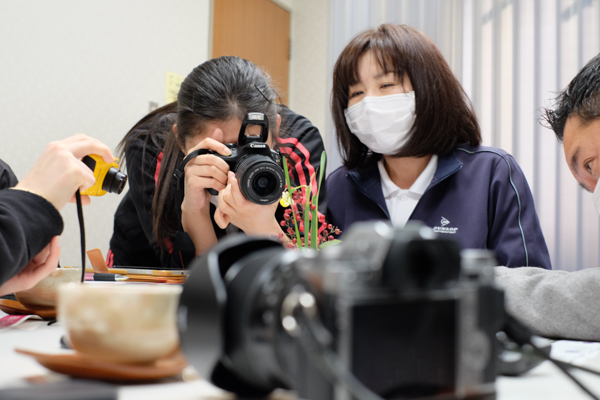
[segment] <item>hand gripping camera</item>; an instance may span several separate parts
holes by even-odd
[[[495,382],[498,345],[495,336],[503,321],[503,293],[493,283],[493,259],[487,251],[460,251],[455,241],[436,238],[429,228],[420,225],[409,225],[403,230],[395,230],[383,222],[355,224],[346,234],[342,244],[317,252],[287,252],[275,241],[240,236],[227,238],[196,262],[181,296],[178,320],[183,350],[188,360],[201,375],[220,387],[243,396],[263,396],[277,388],[294,389],[300,398],[316,400],[362,398],[409,399],[495,399]],[[360,396],[351,389],[350,381],[358,383],[379,397]]]
[[[96,181],[94,185],[84,191],[80,191],[81,195],[102,196],[107,193],[114,193],[119,194],[122,192],[127,181],[127,176],[118,169],[119,168],[118,159],[116,159],[111,163],[106,163],[99,155],[87,155],[81,161],[93,171]]]
[[[236,144],[225,144],[231,151],[231,156],[224,156],[209,150],[201,149],[195,151],[186,156],[175,172],[173,178],[173,184],[178,193],[183,192],[184,172],[185,167],[190,160],[202,154],[212,154],[223,159],[229,166],[231,171],[236,173],[236,177],[239,183],[242,194],[251,202],[264,205],[271,204],[279,200],[284,190],[285,184],[284,172],[281,166],[281,157],[278,151],[270,149],[266,142],[268,138],[269,126],[267,118],[264,113],[253,113],[245,115]],[[249,125],[258,125],[261,129],[260,136],[247,136],[246,130]],[[218,195],[217,191],[213,189],[208,190],[213,195]]]

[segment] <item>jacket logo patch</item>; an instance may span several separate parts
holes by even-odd
[[[433,231],[437,233],[452,234],[456,234],[459,228],[455,227],[450,227],[446,226],[449,225],[450,221],[444,217],[442,216],[440,223],[441,226],[437,226],[433,228]]]

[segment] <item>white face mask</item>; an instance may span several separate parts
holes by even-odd
[[[596,185],[595,189],[593,193],[593,199],[595,207],[598,213],[600,214],[600,179],[599,179]]]
[[[345,118],[351,132],[366,146],[373,152],[387,155],[396,153],[406,142],[407,134],[412,127],[415,120],[415,93],[410,92],[377,97],[366,97],[358,103],[344,110]]]

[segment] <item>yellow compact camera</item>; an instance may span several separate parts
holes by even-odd
[[[111,163],[106,163],[99,155],[87,155],[81,161],[88,166],[93,171],[96,181],[94,185],[84,191],[80,191],[81,195],[97,196],[101,196],[107,193],[107,192],[120,194],[122,192],[127,181],[127,175],[118,170],[119,164],[117,159]]]

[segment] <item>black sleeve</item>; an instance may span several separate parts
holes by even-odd
[[[47,245],[53,237],[61,234],[63,229],[63,222],[60,214],[53,205],[41,197],[26,191],[5,189],[0,191],[0,284],[4,283],[23,269],[29,262],[36,255]]]
[[[130,143],[126,151],[126,160],[129,188],[129,194],[134,205],[138,220],[149,243],[154,242],[153,237],[153,221],[152,206],[155,190],[156,181],[162,153],[162,148],[157,148],[147,136],[143,136],[137,138]]]
[[[114,223],[113,234],[110,240],[110,249],[107,255],[107,263],[108,267],[119,266],[144,266],[156,268],[161,268],[160,252],[154,241],[153,234],[153,226],[152,205],[155,189],[154,175],[159,161],[158,156],[162,150],[147,140],[148,136],[144,135],[135,138],[128,143],[125,155],[127,169],[129,189],[124,195],[114,215]],[[138,133],[143,134],[144,130],[139,129]]]
[[[1,160],[0,161],[0,190],[5,189],[16,186],[18,180],[16,176],[8,164]]]
[[[152,205],[161,164],[164,141],[171,131],[175,115],[167,114],[154,119],[136,129],[127,144],[125,156],[128,178],[129,190],[124,197],[115,214],[114,229],[110,244],[110,252],[107,258],[107,265],[112,266],[124,265],[135,266],[148,266],[156,268],[181,268],[181,257],[178,253],[178,248],[186,245],[177,246],[177,237],[165,244],[170,249],[166,252],[156,243],[153,231],[153,218]]]
[[[314,174],[314,178],[311,188],[313,194],[317,187],[320,172],[319,171],[320,162],[322,153],[325,151],[323,141],[319,130],[306,118],[292,111],[285,107],[281,107],[280,112],[282,120],[280,129],[279,148],[282,155],[286,157],[288,161],[293,167],[290,172],[290,176],[293,181],[291,185],[305,185],[309,183]],[[323,179],[320,190],[319,197],[319,212],[323,214],[327,211],[327,197],[325,180],[326,174],[326,163],[324,163],[323,170]]]
[[[115,228],[111,242],[112,259],[109,265],[142,265],[168,269],[183,269],[195,256],[195,250],[191,238],[181,229],[165,244],[169,250],[164,250],[156,244],[153,229],[153,218],[152,205],[162,161],[162,156],[164,141],[171,131],[174,120],[174,114],[169,114],[140,127],[134,132],[135,136],[128,144],[125,155],[128,176],[129,190],[117,211],[119,220],[115,220]],[[163,140],[156,140],[157,136]]]

